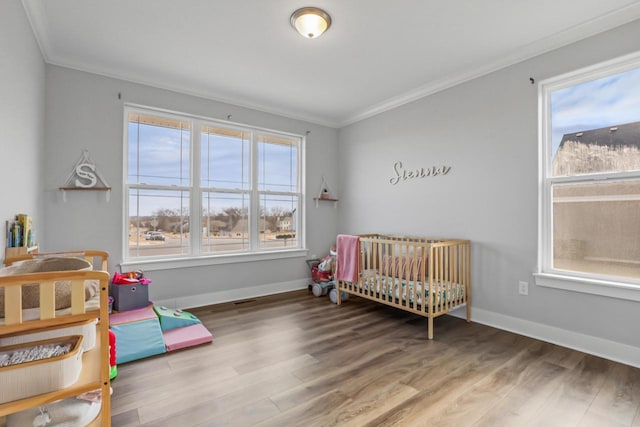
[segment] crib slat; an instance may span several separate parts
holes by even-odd
[[[465,291],[466,313],[466,319],[469,323],[471,319],[471,272],[470,257],[471,259],[470,244],[465,245],[465,250],[466,258],[464,263],[465,267]]]
[[[427,255],[427,247],[422,247],[422,255],[421,253],[422,261],[420,267],[419,277],[421,278],[422,286],[423,287],[422,292],[422,305],[421,310],[424,314],[427,310],[428,305],[427,301],[429,298],[424,290],[427,290],[429,285],[429,280],[426,274],[427,264],[426,266],[428,260]]]
[[[440,299],[439,310],[441,312],[446,310],[447,298],[446,299],[447,291],[447,285],[449,274],[448,265],[449,267],[448,257],[449,253],[447,247],[442,247],[442,278],[438,292],[439,298]]]
[[[383,266],[383,270],[381,276],[385,280],[384,285],[384,290],[383,287],[383,282],[380,283],[380,291],[382,295],[382,299],[387,302],[390,286],[389,277],[391,265],[390,264],[390,256],[389,251],[390,245],[387,243],[382,243],[384,255],[385,254],[387,259],[383,258],[384,265]]]
[[[72,280],[71,305],[71,312],[73,315],[85,313],[85,305],[84,303],[85,299],[85,295],[84,280]]]
[[[412,263],[411,264],[411,260],[410,253],[412,249],[410,244],[405,244],[405,252],[403,257],[404,265],[404,270],[403,275],[405,283],[408,288],[403,292],[407,295],[405,297],[407,306],[410,307],[412,306],[411,300],[415,302],[415,287],[412,286],[413,284],[410,276]]]
[[[375,268],[377,252],[376,251],[377,247],[373,241],[366,241],[367,253],[367,257],[369,265],[368,264],[367,275],[366,283],[362,286],[366,288],[368,285],[369,292],[375,292],[375,284],[376,270]]]
[[[449,309],[450,284],[451,272],[450,266],[451,266],[450,258],[451,252],[451,246],[446,246],[448,247],[443,248],[445,253],[445,280],[442,287],[442,294],[441,298],[443,302],[443,312]]]
[[[420,295],[417,289],[418,285],[417,274],[415,273],[415,269],[417,266],[417,257],[418,247],[414,244],[412,248],[413,252],[413,256],[411,257],[411,261],[408,267],[407,280],[409,280],[412,286],[412,295],[413,307],[417,309],[418,300],[417,296]]]
[[[432,315],[434,311],[434,280],[437,280],[437,249],[432,246],[430,249],[429,266],[429,284],[428,307],[428,315]]]
[[[438,255],[437,258],[438,261],[437,270],[438,273],[436,282],[434,286],[435,287],[434,292],[434,297],[435,301],[434,303],[435,315],[441,311],[442,298],[441,300],[440,296],[442,288],[443,276],[443,247],[438,247],[437,250]]]
[[[447,296],[448,305],[447,311],[456,306],[455,288],[456,284],[455,277],[455,272],[456,266],[455,262],[456,258],[456,252],[457,246],[453,245],[449,247],[450,257],[449,256],[450,265],[450,270],[448,287],[449,289]]]
[[[21,286],[8,286],[4,287],[5,297],[5,325],[11,325],[22,323],[22,291]]]
[[[463,249],[465,248],[461,244],[457,249],[457,253],[456,258],[457,256],[456,273],[456,305],[460,305],[463,301],[464,289],[463,266],[461,264],[464,258],[463,255]]]
[[[400,275],[400,263],[398,259],[397,262],[394,262],[393,282],[394,288],[393,296],[394,300],[398,305],[402,305],[401,298],[402,300],[402,283]],[[400,243],[394,245],[394,254],[398,254],[401,250]],[[397,258],[394,258],[395,261]]]
[[[441,247],[436,247],[434,252],[434,281],[433,292],[430,296],[430,298],[433,302],[433,309],[432,314],[434,314],[438,309],[437,305],[438,301],[436,294],[441,280],[441,270],[440,266],[441,262]]]
[[[367,266],[366,263],[365,255],[366,249],[366,244],[361,243],[360,241],[360,246],[361,250],[360,255],[360,272],[365,271]],[[362,282],[367,278],[359,274],[357,279],[356,282],[359,288],[362,289]]]
[[[46,281],[40,283],[39,287],[40,303],[40,319],[44,320],[47,319],[51,319],[55,318],[55,281]]]

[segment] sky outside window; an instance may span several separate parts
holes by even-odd
[[[640,67],[625,72],[590,81],[555,91],[551,95],[551,116],[552,146],[551,159],[555,158],[562,137],[566,134],[640,121]]]

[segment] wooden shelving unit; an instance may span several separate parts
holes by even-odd
[[[30,247],[25,246],[21,247],[9,247],[5,248],[5,260],[14,258],[25,255],[32,254],[37,254],[39,246],[35,245]]]
[[[105,271],[88,271],[58,272],[39,273],[0,277],[0,284],[5,290],[5,297],[20,296],[20,287],[26,283],[39,283],[53,288],[55,282],[69,279],[84,293],[84,280],[99,280],[100,310],[84,311],[84,297],[77,303],[78,298],[72,297],[71,314],[38,320],[23,321],[21,314],[10,312],[6,313],[5,323],[0,326],[0,336],[13,336],[26,333],[49,331],[75,325],[80,321],[96,318],[96,342],[93,348],[83,352],[80,377],[73,385],[62,389],[0,404],[0,425],[4,425],[7,415],[42,406],[64,399],[74,398],[81,394],[95,390],[101,390],[100,413],[88,425],[94,427],[109,427],[111,423],[110,403],[109,356],[108,288],[109,274]],[[33,276],[34,282],[29,281]]]

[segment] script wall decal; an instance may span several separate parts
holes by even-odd
[[[451,170],[451,166],[444,166],[438,167],[434,166],[429,168],[405,169],[401,161],[396,161],[393,165],[394,176],[388,181],[393,185],[412,179],[425,178],[430,176],[433,177],[439,175],[446,175]]]

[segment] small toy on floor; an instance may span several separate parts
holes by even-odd
[[[311,276],[313,283],[309,284],[309,289],[315,297],[325,296],[335,287],[335,283],[333,280],[333,274],[335,270],[336,256],[337,254],[335,245],[333,245],[326,256],[321,259],[306,260],[311,270]]]
[[[330,290],[334,288],[335,284],[334,280],[329,282],[315,283],[312,284],[312,293],[317,297],[324,296],[328,294]]]
[[[333,288],[329,293],[329,297],[331,302],[335,304],[337,304],[337,299],[338,293],[337,289]],[[348,300],[349,294],[346,292],[342,291],[341,294],[341,301],[345,301]]]
[[[337,254],[336,247],[334,244],[330,249],[329,254],[323,258],[318,266],[318,270],[324,272],[328,272],[332,274],[335,269],[336,256]]]

